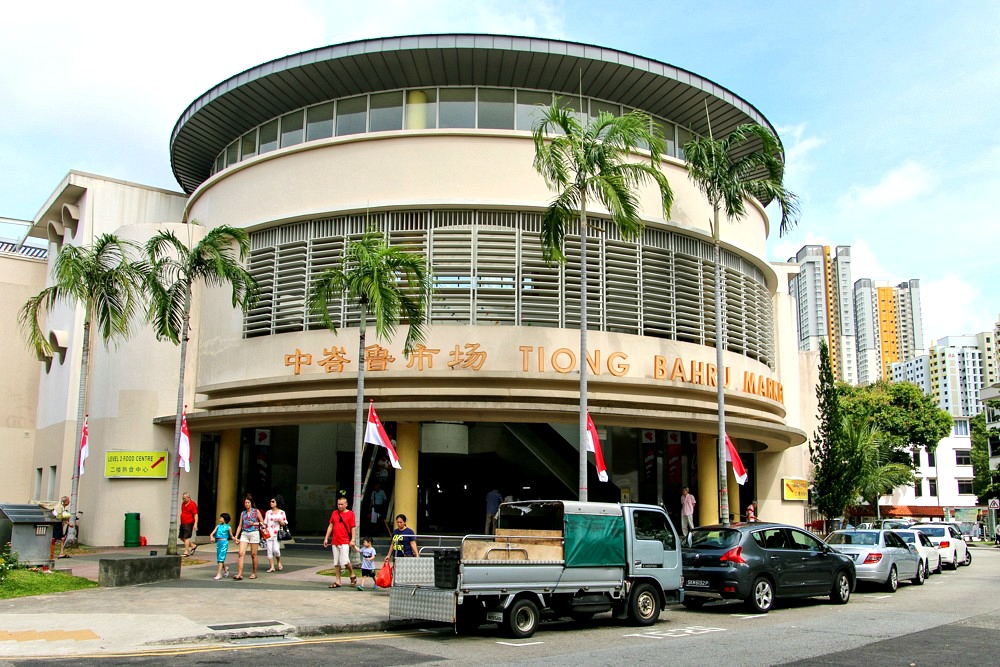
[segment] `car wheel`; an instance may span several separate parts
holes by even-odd
[[[917,573],[915,577],[911,580],[913,584],[918,585],[923,585],[925,581],[926,577],[926,569],[925,564],[922,562],[918,564]]]
[[[522,598],[511,604],[504,612],[504,625],[508,635],[514,638],[529,638],[536,632],[540,617],[537,606],[529,599]]]
[[[958,566],[957,553],[953,552],[951,561],[948,565],[949,569],[953,570],[957,570]]]
[[[896,567],[892,566],[890,570],[889,575],[884,585],[885,590],[891,593],[895,592],[898,588],[898,575]]]
[[[633,588],[629,599],[628,616],[632,623],[639,626],[646,626],[654,624],[660,615],[660,598],[653,586],[647,583],[641,583]]]
[[[845,604],[849,601],[851,593],[851,583],[850,578],[846,572],[841,571],[837,575],[832,589],[830,595],[830,600],[835,604]]]
[[[965,566],[970,566],[972,561],[972,551],[967,548],[966,552],[966,556],[964,562],[961,564]]]
[[[938,556],[936,569],[932,570],[934,574],[942,574],[943,570],[942,566],[942,562],[940,558],[940,556]]]
[[[773,605],[774,597],[774,592],[773,585],[770,580],[765,577],[758,577],[754,582],[749,596],[745,601],[747,608],[751,611],[757,613],[767,613]]]
[[[686,608],[694,610],[699,609],[709,600],[703,597],[699,597],[685,596],[682,603]]]

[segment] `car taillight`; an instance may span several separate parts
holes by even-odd
[[[863,564],[876,564],[880,562],[882,558],[882,554],[878,553],[869,553],[866,557]]]
[[[942,548],[949,548],[950,546],[950,541],[944,540],[939,543],[939,547]]]
[[[742,546],[737,546],[728,551],[720,557],[720,562],[728,562],[736,564],[746,564],[746,562],[741,555],[742,551]]]

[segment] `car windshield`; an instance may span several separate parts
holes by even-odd
[[[916,529],[931,537],[943,537],[947,535],[945,527],[927,526],[917,526]]]
[[[830,535],[827,540],[828,543],[838,545],[877,545],[879,542],[879,536],[877,532],[856,531],[848,531],[846,532],[836,532]]]
[[[695,529],[690,534],[690,547],[698,549],[717,549],[730,548],[737,545],[740,541],[741,535],[739,531],[731,529]]]

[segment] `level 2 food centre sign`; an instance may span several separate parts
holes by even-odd
[[[105,478],[140,478],[167,479],[167,451],[107,451],[105,455]]]

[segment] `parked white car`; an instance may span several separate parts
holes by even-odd
[[[925,534],[938,548],[942,563],[954,570],[960,565],[970,565],[972,561],[972,555],[960,531],[952,525],[941,522],[932,522],[916,524],[910,529],[918,530]]]
[[[899,536],[906,543],[915,545],[921,557],[926,577],[932,573],[939,574],[942,570],[940,551],[927,535],[918,530],[908,529],[894,529],[892,532]]]

